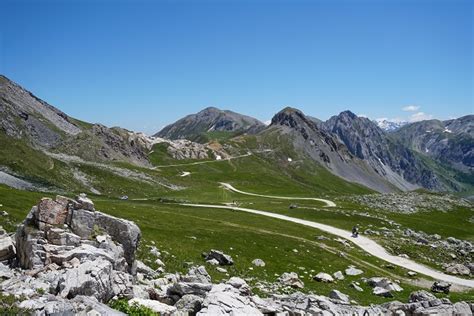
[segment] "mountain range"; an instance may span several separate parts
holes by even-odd
[[[121,163],[140,168],[149,168],[153,166],[151,152],[159,149],[153,146],[158,142],[165,144],[160,150],[172,149],[181,151],[176,157],[193,159],[230,156],[242,149],[235,142],[250,144],[252,148],[264,149],[287,157],[288,161],[298,161],[324,168],[336,177],[381,192],[405,191],[423,188],[434,191],[470,191],[474,185],[474,116],[470,115],[447,121],[432,120],[412,123],[400,127],[382,129],[377,123],[347,110],[325,121],[309,116],[295,108],[286,108],[274,115],[269,126],[256,119],[230,111],[226,111],[215,108],[207,108],[196,114],[189,115],[167,126],[152,137],[117,127],[111,128],[74,119],[3,76],[0,76],[0,137],[4,145],[0,152],[0,169],[20,178],[40,178],[44,183],[52,176],[43,165],[41,172],[12,153],[20,148],[25,153],[32,153],[51,164],[50,158],[76,157],[88,162],[111,164]],[[183,138],[190,142],[182,142]]]

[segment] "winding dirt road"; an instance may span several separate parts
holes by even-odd
[[[301,200],[314,201],[318,201],[322,202],[326,204],[326,207],[335,207],[336,205],[334,202],[326,199],[316,198],[309,198],[293,197],[273,196],[267,195],[263,195],[252,193],[242,191],[235,188],[232,185],[228,183],[221,182],[220,184],[225,188],[234,192],[246,195],[258,197],[277,199],[290,200]]]
[[[427,276],[431,277],[435,279],[470,288],[474,288],[474,280],[470,280],[448,275],[408,259],[389,254],[383,247],[367,237],[361,236],[354,238],[351,236],[351,232],[328,225],[306,220],[296,218],[284,215],[259,210],[229,206],[184,203],[179,205],[190,207],[222,209],[226,209],[245,212],[265,216],[282,220],[299,224],[318,229],[348,240],[361,248],[368,253],[378,258],[390,263]],[[238,190],[234,191],[241,194]],[[250,194],[258,197],[259,195]]]

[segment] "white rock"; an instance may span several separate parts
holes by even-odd
[[[354,267],[355,266],[350,266],[345,270],[345,274],[349,276],[356,276],[364,273],[363,272],[363,271]]]
[[[264,267],[266,265],[264,261],[261,259],[254,259],[252,262],[252,264],[258,267]]]
[[[211,265],[215,265],[213,266],[219,265],[219,261],[216,259],[210,259],[212,260],[207,260],[206,262]]]
[[[252,302],[248,296],[242,296],[239,290],[228,284],[218,284],[213,286],[211,291],[207,295],[202,304],[202,309],[197,314],[198,316],[209,315],[217,316],[230,315],[263,315],[256,307],[256,305]]]
[[[334,278],[330,275],[326,273],[322,272],[319,273],[312,278],[315,280],[321,282],[325,282],[329,283],[334,281]]]
[[[156,257],[161,257],[161,254],[159,250],[154,246],[150,247],[150,253]]]
[[[279,277],[278,281],[284,285],[289,286],[295,288],[304,288],[304,284],[299,278],[297,273],[293,272],[287,273],[285,272]]]
[[[337,290],[332,290],[329,295],[330,298],[347,303],[351,302],[350,301],[349,296]]]
[[[333,273],[333,277],[338,280],[344,280],[344,276],[342,272],[340,271],[336,271],[338,272]]]

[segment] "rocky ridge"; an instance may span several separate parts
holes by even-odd
[[[380,192],[391,192],[396,190],[396,185],[390,182],[390,179],[370,168],[363,159],[353,154],[346,145],[331,132],[323,128],[321,124],[316,123],[299,110],[291,108],[285,108],[274,116],[271,124],[262,134],[267,137],[274,135],[278,137],[285,136],[295,149],[296,153],[302,153],[306,156],[317,162],[334,174],[349,181],[358,183]]]
[[[218,284],[213,283],[204,266],[192,266],[186,274],[164,273],[164,267],[154,270],[134,258],[141,234],[138,227],[132,222],[117,218],[95,210],[94,203],[83,194],[74,199],[58,196],[54,199],[44,198],[32,209],[13,237],[0,230],[0,288],[3,295],[13,295],[19,308],[26,310],[35,315],[59,314],[64,315],[123,315],[106,304],[119,299],[127,299],[129,305],[142,306],[162,315],[226,315],[230,314],[261,315],[281,314],[285,315],[308,314],[335,315],[375,315],[384,314],[413,315],[445,313],[449,314],[472,315],[474,305],[464,302],[452,303],[446,299],[438,299],[428,292],[420,291],[412,293],[409,303],[391,302],[381,305],[366,307],[360,306],[344,293],[334,290],[328,297],[298,292],[291,294],[268,293],[268,297],[262,298],[254,294],[245,280],[234,276]],[[363,281],[373,287],[374,295],[389,296],[391,291],[399,291],[401,286],[385,278],[373,278]],[[304,287],[297,274],[293,272],[284,274],[277,281],[280,286],[300,289]],[[205,255],[206,260],[215,260],[220,265],[232,265],[232,258],[217,250],[212,250]],[[346,276],[364,273],[354,267],[347,267]],[[333,276],[319,274],[320,281],[332,282]],[[149,251],[159,259],[160,251],[153,246]],[[345,277],[342,272],[333,274],[338,279]],[[444,289],[442,284],[437,284],[435,289]]]
[[[393,137],[409,145],[412,149],[425,156],[433,158],[437,161],[448,165],[468,175],[472,175],[474,171],[474,115],[468,115],[460,118],[444,121],[432,120],[417,122],[407,125],[392,133]]]
[[[349,111],[345,111],[337,115],[332,117],[321,125],[323,128],[338,138],[341,142],[345,144],[351,153],[362,160],[372,169],[378,174],[387,179],[392,183],[403,191],[412,190],[422,187],[432,190],[439,191],[445,191],[456,188],[456,184],[445,179],[426,166],[424,162],[417,157],[413,151],[400,142],[393,139],[373,122],[365,117],[360,117]]]

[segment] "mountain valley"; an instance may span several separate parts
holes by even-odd
[[[446,121],[433,120],[411,123],[389,131],[383,130],[373,121],[346,111],[323,121],[288,106],[274,115],[269,126],[246,115],[215,108],[208,108],[179,120],[151,136],[121,128],[83,122],[69,116],[2,75],[0,81],[0,225],[5,231],[0,236],[0,283],[2,303],[0,313],[31,309],[42,315],[47,314],[48,294],[54,297],[54,308],[79,312],[86,305],[99,314],[115,311],[145,315],[214,314],[272,314],[284,312],[350,314],[403,312],[407,315],[447,311],[460,313],[474,308],[474,209],[472,205],[474,190],[474,115]],[[93,292],[86,269],[95,264],[93,271],[110,285],[109,289],[97,283]],[[47,255],[26,254],[25,249],[33,238]],[[117,233],[116,228],[133,232],[126,238]],[[114,264],[115,256],[127,258],[126,264]],[[82,283],[66,282],[76,272]],[[23,264],[28,260],[41,263],[36,267]],[[360,236],[350,235],[356,225]],[[49,279],[57,286],[45,287]]]

